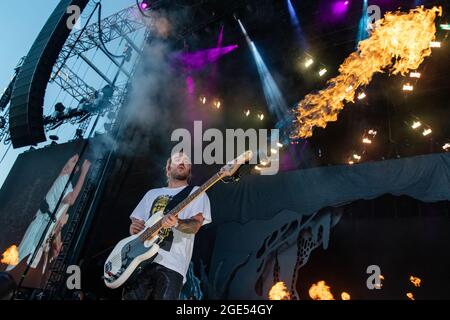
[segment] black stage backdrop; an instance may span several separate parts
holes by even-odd
[[[341,221],[331,230],[329,246],[327,250],[319,248],[312,252],[309,262],[299,272],[297,287],[301,299],[310,299],[308,291],[312,284],[322,280],[326,282],[335,298],[341,300],[341,292],[348,292],[352,299],[391,299],[408,300],[407,293],[411,293],[416,300],[431,299],[450,299],[450,278],[447,273],[450,268],[450,221],[449,202],[425,203],[406,197],[384,196],[375,200],[355,202],[346,206]],[[365,282],[369,276],[366,272],[369,265],[378,265],[384,278],[381,289],[369,290]],[[421,279],[420,287],[414,286],[410,280],[411,275]]]
[[[233,222],[245,223],[254,219],[261,220],[270,219],[283,210],[291,210],[303,215],[310,215],[325,207],[332,206],[339,206],[360,199],[373,199],[384,194],[407,195],[424,202],[432,202],[450,200],[450,154],[433,154],[400,159],[365,163],[352,166],[348,165],[323,167],[281,173],[271,176],[246,176],[238,184],[219,184],[208,193],[211,199],[214,223]]]

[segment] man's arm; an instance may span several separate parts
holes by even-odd
[[[81,172],[78,180],[77,183],[72,192],[68,193],[62,201],[64,203],[66,203],[70,205],[68,206],[72,206],[75,202],[78,196],[81,191],[83,185],[88,172],[91,165],[90,161],[86,160],[85,160],[82,166]]]
[[[189,219],[178,219],[177,217],[170,215],[165,216],[163,220],[163,227],[167,228],[172,227],[174,227],[179,231],[188,234],[196,234],[199,230],[203,224],[204,218],[202,213],[198,213],[198,214]],[[178,225],[175,227],[177,223],[178,220]]]

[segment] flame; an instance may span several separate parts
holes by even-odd
[[[431,56],[431,44],[435,39],[436,29],[435,22],[436,14],[442,15],[442,8],[434,7],[428,10],[422,6],[411,10],[409,13],[395,12],[388,12],[385,17],[377,22],[374,30],[369,38],[359,43],[358,50],[348,56],[339,69],[340,74],[327,82],[328,87],[316,93],[309,94],[299,103],[295,112],[295,128],[290,138],[306,138],[311,136],[314,126],[325,128],[328,122],[337,120],[338,114],[344,107],[344,102],[354,102],[356,92],[361,87],[370,83],[374,74],[387,71],[395,75],[399,74],[404,75],[413,70],[417,70],[427,56]]]
[[[284,282],[278,282],[274,285],[273,285],[269,292],[269,299],[272,300],[290,300],[290,295]]]
[[[415,300],[414,295],[410,292],[409,292],[405,295],[411,300]]]
[[[383,275],[379,275],[379,280],[380,280],[379,284],[377,284],[379,283],[375,284],[375,286],[377,289],[381,289],[383,285],[382,282],[384,280],[384,276]]]
[[[314,300],[335,300],[332,293],[331,294],[330,287],[326,285],[325,281],[320,281],[316,284],[314,284],[310,287],[309,292],[310,297]]]
[[[341,295],[341,299],[344,300],[349,300],[351,299],[350,294],[349,294],[346,292],[342,292]]]
[[[410,282],[416,287],[420,287],[421,285],[421,279],[417,277],[413,276],[410,276]]]
[[[2,259],[0,261],[1,263],[9,265],[14,266],[18,265],[19,261],[19,253],[18,249],[16,245],[13,245],[7,249],[2,255]]]

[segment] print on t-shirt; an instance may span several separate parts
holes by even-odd
[[[161,195],[163,196],[158,196],[154,201],[151,208],[150,215],[163,211],[164,212],[167,205],[172,198],[171,196],[165,195]],[[165,250],[166,251],[170,251],[172,245],[173,239],[173,233],[171,228],[167,228],[169,229],[161,229],[160,233],[159,233],[164,240],[162,244],[161,245],[161,249]]]

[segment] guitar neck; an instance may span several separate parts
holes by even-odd
[[[220,173],[217,173],[208,180],[195,191],[182,201],[174,208],[168,213],[176,216],[193,201],[203,193],[205,192],[215,184],[221,179]],[[157,232],[161,229],[162,225],[162,220],[160,220],[152,226],[147,229],[142,233],[140,237],[142,241],[144,241],[150,238]]]
[[[168,213],[176,216],[187,206],[203,193],[205,192],[221,179],[220,175],[218,172],[202,185],[194,192],[187,197]]]

